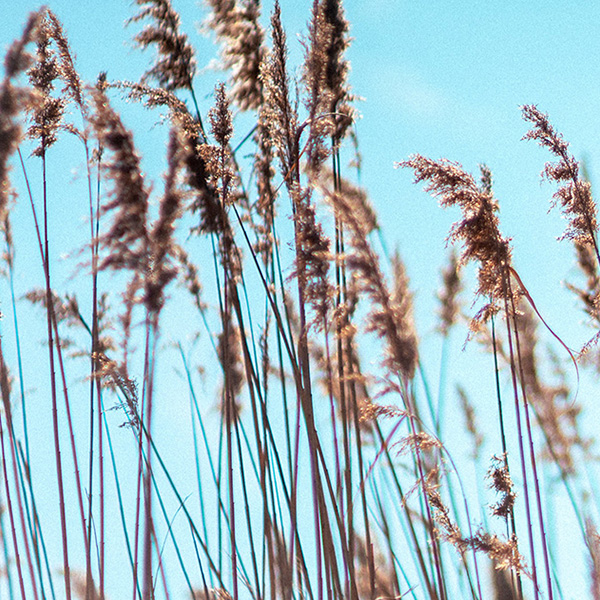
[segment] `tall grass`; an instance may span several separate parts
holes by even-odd
[[[514,264],[511,240],[502,233],[490,169],[482,165],[480,182],[454,162],[415,155],[401,162],[441,205],[462,211],[448,238],[456,248],[441,278],[438,330],[442,359],[420,352],[411,292],[402,257],[389,251],[374,209],[357,180],[356,100],[349,82],[349,26],[339,0],[314,0],[308,19],[301,66],[290,65],[288,42],[278,2],[266,17],[255,0],[208,1],[206,27],[216,35],[228,79],[214,88],[213,107],[203,115],[198,99],[207,93],[196,71],[195,50],[169,0],[138,0],[130,22],[135,44],[156,54],[141,81],[112,81],[102,72],[94,82],[83,83],[60,19],[47,7],[34,12],[7,54],[0,92],[0,212],[3,236],[2,334],[0,338],[1,554],[1,592],[9,598],[278,598],[549,599],[570,597],[568,569],[576,550],[556,541],[563,513],[577,525],[570,533],[580,560],[589,563],[589,596],[600,599],[598,500],[592,470],[593,442],[579,431],[578,374],[595,365],[597,335],[580,352],[569,349],[543,317]],[[598,226],[591,186],[560,135],[536,106],[522,107],[531,131],[524,136],[545,146],[557,162],[546,165],[544,175],[559,185],[555,198],[568,222],[564,238],[574,243],[586,286],[569,284],[596,330],[600,324]],[[164,175],[148,175],[125,111],[124,98],[155,114],[165,132]],[[453,372],[454,329],[485,347],[487,371]],[[483,403],[468,396],[474,385],[483,402],[494,401],[494,434],[476,424]],[[464,310],[463,274],[475,268],[475,309]],[[70,169],[61,157],[79,152],[80,182],[68,185]],[[555,362],[556,377],[543,381],[541,361]],[[538,349],[539,334],[553,340],[550,358]],[[22,223],[14,236],[11,223],[15,213]]]

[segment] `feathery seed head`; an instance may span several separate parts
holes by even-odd
[[[263,85],[260,75],[261,64],[265,58],[267,50],[264,43],[265,33],[259,22],[260,12],[260,0],[243,0],[239,3],[234,0],[207,0],[212,12],[205,24],[216,32],[217,37],[222,43],[221,54],[224,68],[232,70],[230,94],[233,102],[237,104],[241,110],[255,110],[259,108],[263,99]]]
[[[58,51],[58,58],[57,67],[61,78],[65,84],[64,92],[68,93],[75,102],[86,115],[87,109],[85,105],[83,93],[83,86],[74,64],[74,56],[63,30],[62,25],[56,16],[52,11],[47,10],[46,16],[49,33],[56,44]]]
[[[31,139],[39,139],[39,145],[32,153],[37,156],[43,156],[48,148],[57,141],[56,133],[61,124],[66,105],[65,99],[60,97],[54,97],[52,93],[55,87],[54,82],[60,77],[60,71],[54,50],[51,48],[52,34],[49,17],[45,15],[40,21],[36,30],[35,40],[37,45],[36,60],[34,64],[28,71],[29,81],[36,94],[32,95],[33,100],[28,109],[32,123],[27,132],[27,136]]]
[[[286,184],[289,188],[294,183],[289,175],[296,166],[298,149],[298,116],[295,108],[290,101],[289,80],[287,68],[287,55],[286,36],[281,21],[281,13],[278,1],[276,1],[271,19],[271,32],[273,43],[273,49],[268,54],[261,68],[261,77],[264,88],[264,102],[261,111],[261,122],[278,152],[283,171],[286,176]]]
[[[152,45],[156,46],[158,55],[155,65],[145,73],[142,79],[143,83],[152,79],[156,80],[159,86],[169,91],[191,88],[196,66],[193,48],[185,34],[180,32],[180,21],[179,14],[173,9],[170,0],[136,0],[136,4],[142,7],[139,13],[130,19],[128,23],[141,21],[147,19],[151,22],[135,35],[134,40],[140,48],[144,49]]]
[[[464,171],[460,165],[445,159],[437,161],[416,155],[396,166],[412,168],[415,173],[415,182],[427,182],[425,190],[438,199],[442,207],[458,206],[463,214],[463,219],[453,225],[448,238],[450,242],[463,241],[462,264],[474,260],[479,262],[478,286],[477,295],[488,296],[493,300],[480,310],[472,322],[473,326],[486,321],[498,308],[496,302],[500,299],[509,299],[509,290],[508,281],[511,256],[510,240],[502,236],[499,229],[498,204],[491,191],[491,175],[486,167],[482,167],[482,186],[478,187],[473,177]]]
[[[460,268],[460,263],[457,254],[453,251],[450,256],[450,262],[443,271],[442,275],[443,281],[443,288],[438,292],[437,296],[440,303],[439,313],[440,319],[439,330],[443,336],[447,336],[451,328],[455,323],[460,313],[460,305],[458,297],[461,291],[462,287]]]
[[[217,143],[223,147],[227,147],[233,134],[233,130],[232,119],[229,107],[229,102],[225,90],[225,85],[222,83],[215,88],[215,107],[209,111],[209,120],[211,125],[211,129]]]
[[[492,465],[488,472],[488,476],[491,480],[490,487],[501,495],[500,501],[492,507],[492,513],[496,516],[507,518],[513,509],[516,498],[516,494],[513,490],[513,484],[506,461],[506,456],[492,456]]]
[[[561,184],[554,196],[555,204],[560,203],[563,213],[569,222],[566,230],[560,239],[571,239],[582,244],[589,244],[594,248],[598,259],[600,261],[596,238],[598,231],[597,208],[592,196],[590,183],[580,178],[578,161],[568,151],[568,145],[564,140],[562,135],[554,130],[548,119],[548,115],[543,113],[535,105],[526,105],[522,107],[523,118],[534,126],[522,139],[529,140],[536,140],[540,146],[548,148],[551,153],[558,158],[558,163],[547,163],[543,172],[543,177]]]
[[[175,129],[171,129],[168,148],[168,169],[165,179],[165,190],[160,202],[159,216],[150,233],[150,250],[152,257],[152,267],[145,283],[145,294],[144,301],[150,312],[158,312],[164,304],[164,290],[166,286],[177,274],[177,267],[173,264],[171,259],[176,253],[176,242],[174,238],[175,221],[179,218],[182,208],[183,195],[179,187],[179,176],[183,161],[183,152],[179,138],[179,132]]]
[[[362,290],[368,294],[374,306],[368,318],[367,330],[377,333],[387,344],[388,355],[384,362],[386,368],[408,380],[413,379],[418,360],[418,346],[412,313],[412,302],[408,288],[408,282],[400,259],[396,257],[394,262],[395,286],[392,294],[389,289],[379,265],[379,261],[368,240],[369,224],[362,221],[360,212],[354,211],[354,204],[349,198],[342,194],[326,192],[326,197],[332,205],[337,214],[350,231],[352,251],[346,257],[347,266],[358,275],[358,282]]]
[[[113,183],[112,198],[104,208],[105,212],[115,211],[115,216],[111,227],[103,239],[103,245],[111,251],[101,264],[101,268],[124,268],[147,271],[149,267],[148,260],[148,234],[147,230],[148,206],[148,193],[141,170],[140,159],[135,148],[131,132],[126,129],[117,113],[111,106],[105,90],[106,86],[101,79],[98,86],[91,92],[94,106],[92,121],[100,146],[111,153],[109,160],[104,162],[104,167]]]
[[[28,68],[32,59],[26,48],[36,34],[36,30],[43,14],[43,9],[30,15],[22,34],[7,50],[4,63],[5,69],[5,74],[0,86],[0,215],[7,211],[10,187],[8,182],[9,160],[18,146],[22,135],[22,131],[18,118],[20,111],[30,106],[32,99],[32,94],[25,89],[15,86],[13,80]]]

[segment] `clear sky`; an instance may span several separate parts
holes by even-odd
[[[388,247],[398,246],[405,262],[415,297],[417,326],[425,348],[438,353],[432,334],[440,269],[446,261],[445,237],[458,214],[445,212],[413,182],[411,173],[393,168],[395,163],[414,153],[457,161],[476,175],[480,162],[492,168],[503,234],[513,238],[515,265],[543,316],[571,348],[580,348],[594,332],[582,326],[583,315],[562,282],[575,280],[573,248],[566,242],[556,242],[565,225],[557,210],[548,213],[555,184],[540,181],[540,172],[550,156],[532,142],[520,141],[528,128],[521,118],[519,106],[536,103],[569,142],[576,158],[585,158],[593,184],[600,165],[600,8],[594,2],[545,0],[492,2],[387,0],[349,0],[345,7],[354,40],[349,52],[352,87],[359,98],[357,131],[363,160],[362,180],[377,210]],[[137,80],[152,59],[152,51],[144,55],[129,43],[136,27],[124,28],[124,21],[136,11],[124,0],[48,0],[47,4],[62,21],[83,78],[93,82],[100,71],[107,71],[109,80]],[[192,0],[171,0],[196,48],[200,73],[195,84],[204,114],[211,107],[213,84],[223,75],[210,69],[216,55],[214,45],[195,27],[203,20],[204,8]],[[123,112],[138,136],[146,157],[145,167],[157,174],[163,170],[163,146],[157,147],[152,131],[156,118],[126,107]],[[31,0],[0,0],[0,46],[3,50],[20,33],[28,12],[41,5]],[[297,34],[303,34],[312,3],[307,0],[280,0],[292,58],[297,65],[301,50]],[[580,392],[588,427],[598,415],[590,382],[582,379]],[[22,265],[40,264],[33,243],[30,256],[21,256]],[[571,589],[586,590],[580,570]],[[471,364],[462,355],[456,359],[462,368]],[[272,4],[265,1],[265,23]],[[460,352],[463,339],[456,339],[456,352]],[[239,140],[247,133],[242,130],[235,133]],[[25,212],[21,224],[27,227]],[[61,218],[69,218],[68,208]]]

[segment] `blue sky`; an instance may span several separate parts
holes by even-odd
[[[520,141],[528,128],[520,116],[519,105],[536,103],[569,142],[576,157],[586,159],[593,184],[600,164],[600,9],[588,1],[429,2],[368,0],[347,2],[346,10],[354,42],[348,54],[352,64],[351,85],[359,98],[357,131],[364,161],[362,179],[377,210],[388,247],[398,246],[407,266],[415,296],[417,325],[426,348],[439,351],[432,338],[439,274],[446,253],[445,237],[457,214],[444,212],[413,183],[411,173],[395,169],[393,164],[415,153],[458,161],[475,174],[480,163],[487,163],[494,175],[503,233],[513,238],[515,265],[542,314],[570,347],[579,348],[594,333],[582,326],[583,316],[561,282],[575,280],[573,251],[569,243],[555,241],[565,228],[558,211],[548,212],[555,185],[541,182],[540,173],[549,156],[532,142]],[[92,82],[100,71],[107,71],[109,79],[137,80],[152,59],[152,53],[142,54],[129,43],[136,27],[124,28],[123,23],[136,9],[122,0],[89,1],[49,0],[48,5],[62,21],[84,78]],[[204,8],[189,0],[172,0],[181,13],[183,26],[195,45],[200,72],[196,85],[204,114],[211,107],[213,85],[222,75],[211,70],[202,72],[216,57],[211,41],[197,32],[196,25],[203,19]],[[123,108],[145,154],[145,168],[158,174],[162,171],[163,147],[154,134],[155,116],[145,115],[135,108]],[[0,0],[0,45],[3,49],[19,34],[28,12],[40,6],[38,2]],[[298,64],[301,50],[297,35],[304,32],[311,5],[310,1],[280,0],[292,58]],[[37,248],[31,246],[31,256],[21,256],[24,265],[35,264]],[[459,354],[455,362],[468,367],[470,360]],[[592,392],[586,381],[581,381],[582,396]],[[21,226],[27,228],[27,215],[21,213]],[[67,207],[60,218],[69,218]],[[587,415],[595,415],[590,405]]]

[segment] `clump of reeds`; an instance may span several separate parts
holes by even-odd
[[[437,400],[426,372],[436,358],[419,341],[408,274],[413,257],[387,253],[376,211],[342,159],[356,118],[347,54],[350,28],[341,0],[313,0],[299,65],[291,65],[284,7],[275,2],[268,25],[257,0],[209,0],[204,28],[216,35],[226,82],[214,87],[212,109],[202,112],[200,59],[170,0],[136,0],[135,45],[156,50],[155,60],[138,81],[82,81],[60,17],[45,8],[33,14],[6,55],[0,90],[0,221],[3,236],[1,306],[5,313],[0,348],[0,463],[0,595],[28,598],[228,598],[338,600],[487,598],[493,593],[516,599],[555,597],[562,572],[554,566],[563,550],[553,546],[546,506],[554,491],[545,481],[559,480],[570,500],[588,556],[592,597],[600,597],[593,486],[584,483],[580,463],[592,459],[592,441],[579,432],[580,409],[562,372],[550,384],[543,380],[536,322],[544,322],[514,265],[511,240],[501,233],[490,169],[483,165],[479,182],[456,162],[417,155],[401,163],[446,208],[457,207],[462,213],[447,239],[458,246],[444,272],[437,330],[443,345]],[[599,318],[597,213],[590,186],[563,138],[535,106],[524,106],[523,115],[534,127],[526,136],[549,149],[559,162],[545,166],[544,176],[560,184],[554,200],[562,207],[587,284],[572,286],[596,328]],[[469,263],[477,264],[476,298],[484,303],[470,320],[472,333],[489,339],[500,435],[485,434],[476,423],[489,391],[477,388],[477,374],[450,372],[451,330],[463,326],[462,292]],[[88,233],[83,237],[75,226],[76,201],[68,205],[73,222],[53,219],[59,201],[47,183],[64,180],[61,145],[66,134],[77,137],[85,164]],[[119,94],[162,115],[165,174],[146,173],[136,131],[121,114]],[[72,278],[62,278],[52,243],[72,238],[74,248],[59,248],[74,263]],[[33,231],[13,230],[10,215],[16,204],[33,212]],[[17,252],[38,248],[42,275],[24,271]],[[488,476],[466,477],[471,457],[477,463],[489,450],[493,457]],[[46,358],[20,350],[37,332],[42,330]],[[19,276],[28,282],[22,296],[45,314],[45,324],[18,296]],[[50,469],[57,486],[50,501],[40,479]],[[464,378],[455,399],[443,382]],[[10,170],[21,172],[27,185],[17,186]],[[463,428],[472,440],[473,452],[467,457]],[[505,380],[514,409],[507,417]],[[485,578],[483,563],[501,575]],[[32,391],[32,370],[41,372]]]

